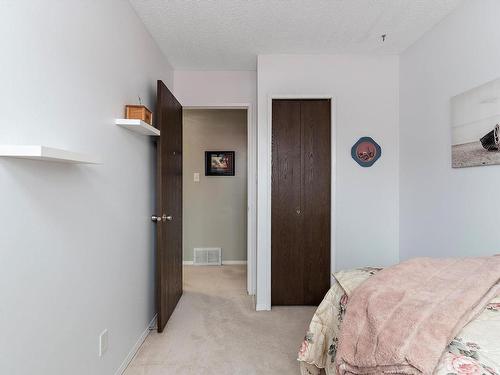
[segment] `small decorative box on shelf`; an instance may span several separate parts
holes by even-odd
[[[128,119],[136,119],[141,120],[145,122],[150,125],[152,125],[152,114],[150,110],[144,106],[142,105],[126,105],[125,110],[125,118]]]

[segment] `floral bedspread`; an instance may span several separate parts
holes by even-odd
[[[352,270],[342,271],[335,274],[336,283],[330,289],[314,315],[298,354],[301,375],[336,375],[336,369],[335,358],[340,328],[349,297],[354,289],[369,277],[377,273],[381,269],[366,267]],[[478,317],[466,325],[450,344],[445,351],[435,372],[436,375],[500,375],[500,298],[495,298]]]

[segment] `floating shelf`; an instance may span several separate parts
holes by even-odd
[[[0,157],[6,157],[36,160],[58,162],[78,164],[99,164],[99,161],[89,155],[48,147],[41,145],[0,145]]]
[[[160,136],[160,131],[154,127],[141,120],[135,119],[115,119],[115,124],[125,128],[143,135],[154,136]]]

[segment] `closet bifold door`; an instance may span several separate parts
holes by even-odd
[[[271,243],[271,305],[318,305],[330,287],[330,250],[331,142],[331,102],[327,99],[275,99],[272,103],[272,168]]]

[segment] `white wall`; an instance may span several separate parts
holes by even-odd
[[[496,0],[469,0],[401,55],[400,67],[401,95],[400,117],[401,121],[400,138],[400,250],[402,259],[418,256],[449,256],[488,255],[499,252],[500,240],[498,233],[498,223],[500,207],[497,197],[500,184],[500,166],[492,166],[458,169],[451,169],[450,98],[465,91],[500,77],[500,29],[498,25],[500,2]]]
[[[171,88],[172,82],[171,68],[128,3],[121,0],[95,1],[76,0],[68,1],[0,1],[0,56],[1,107],[0,144],[40,144],[92,154],[100,158],[104,164],[96,166],[83,166],[23,160],[0,159],[0,319],[0,374],[22,374],[114,374],[154,315],[153,282],[154,273],[153,226],[149,218],[154,209],[154,149],[150,140],[113,125],[114,118],[123,116],[124,104],[137,102],[137,94],[153,109],[157,79],[163,79]],[[109,349],[103,358],[98,358],[98,335],[105,327],[109,330]]]
[[[248,162],[248,185],[247,192],[249,200],[248,209],[249,213],[248,228],[248,254],[247,290],[249,294],[255,294],[256,288],[256,238],[257,216],[256,207],[257,191],[256,187],[257,179],[256,172],[257,168],[256,159],[257,142],[256,117],[257,91],[257,80],[255,71],[174,71],[174,94],[184,107],[225,107],[231,104],[248,104]]]
[[[221,106],[233,103],[250,103],[255,107],[257,98],[256,89],[256,71],[188,71],[176,70],[174,73],[174,94],[181,104],[186,107],[207,106]]]
[[[302,55],[263,55],[258,58],[258,265],[257,306],[262,309],[270,308],[270,231],[268,199],[269,173],[270,163],[268,129],[268,95],[290,94],[295,95],[334,95],[336,104],[336,193],[334,219],[336,233],[333,255],[337,269],[366,265],[388,265],[398,261],[398,66],[398,56]],[[371,136],[382,146],[382,157],[370,168],[362,168],[351,159],[351,146],[362,136]]]

